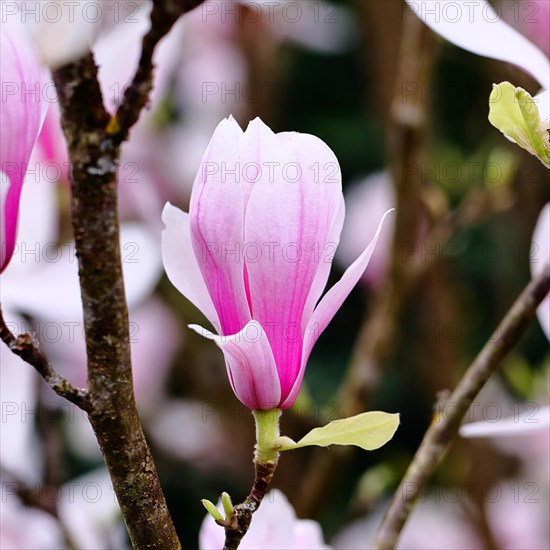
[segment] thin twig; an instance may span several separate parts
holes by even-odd
[[[125,91],[123,101],[109,126],[109,133],[118,145],[126,140],[130,129],[138,120],[142,110],[147,104],[153,85],[153,76],[154,68],[153,57],[156,47],[162,38],[167,35],[179,17],[201,4],[205,0],[154,0],[151,16],[151,27],[149,31],[144,37],[142,43],[142,50],[137,70],[131,83]]]
[[[223,550],[237,550],[242,540],[249,528],[252,518],[252,514],[257,511],[266,493],[275,472],[277,466],[277,462],[272,462],[262,463],[254,460],[255,475],[254,482],[250,492],[244,502],[235,506],[233,514],[229,522],[216,522],[224,527],[226,536]]]
[[[462,420],[475,397],[498,368],[502,360],[523,335],[534,317],[538,306],[550,290],[550,265],[530,283],[516,300],[490,339],[485,345],[466,372],[453,392],[443,405],[438,407],[434,420],[425,435],[420,446],[396,492],[372,545],[375,550],[387,550],[395,548],[402,529],[421,491],[436,467],[448,451],[458,432]]]
[[[12,333],[6,324],[0,306],[0,338],[14,354],[18,356],[33,367],[54,392],[63,397],[83,410],[89,412],[91,409],[91,403],[89,394],[86,389],[75,388],[71,383],[55,370],[32,336],[27,333],[16,336]]]

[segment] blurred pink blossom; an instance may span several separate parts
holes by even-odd
[[[124,3],[117,0],[104,0],[92,2],[87,0],[74,0],[69,2],[64,0],[50,0],[45,3],[32,0],[17,0],[12,2],[6,2],[2,12],[3,19],[13,22],[24,22],[26,31],[32,40],[37,53],[44,64],[55,69],[82,56],[94,43],[99,37],[110,31],[118,31],[123,27],[134,26],[144,13],[147,17],[152,5],[151,0],[138,0]]]
[[[82,309],[78,279],[78,266],[73,242],[59,243],[57,192],[57,182],[44,176],[42,157],[37,147],[32,158],[34,175],[27,178],[21,197],[21,227],[10,268],[3,273],[0,295],[4,316],[13,323],[13,333],[34,332],[54,364],[72,381],[83,386],[86,380]],[[160,237],[142,224],[134,222],[122,223],[121,236],[122,266],[129,309],[133,342],[132,349],[135,369],[134,376],[142,410],[154,408],[154,401],[159,397],[165,374],[178,344],[178,327],[171,310],[161,302],[149,300],[162,273],[160,250]],[[15,315],[26,315],[33,319],[24,321]],[[150,369],[153,362],[157,369]],[[52,392],[52,401],[57,398]]]
[[[324,543],[321,529],[318,523],[312,520],[301,520],[297,518],[293,509],[283,493],[275,489],[267,494],[258,510],[254,515],[250,528],[239,547],[243,550],[327,550],[331,547]],[[208,513],[203,521],[199,535],[199,550],[218,550],[224,546],[224,530],[214,522]],[[217,506],[222,513],[221,499]]]
[[[542,120],[547,122],[550,118],[550,61],[545,53],[518,31],[506,23],[499,13],[497,13],[487,0],[479,0],[473,3],[466,0],[406,0],[410,10],[435,32],[452,43],[475,54],[514,64],[536,79],[542,88],[534,97]]]
[[[337,262],[343,266],[349,265],[360,253],[364,247],[363,236],[375,233],[377,220],[389,209],[395,205],[392,177],[388,172],[381,172],[370,175],[360,182],[353,185],[345,192],[345,197],[347,206],[346,219],[342,232],[341,240],[336,257]],[[387,227],[380,237],[369,264],[369,269],[364,272],[362,280],[373,287],[378,287],[383,280],[387,271],[391,250],[393,234],[393,220],[389,218]]]
[[[548,56],[550,56],[550,2],[547,0],[531,0],[521,3],[516,0],[506,0],[499,5],[503,8],[499,11],[510,25],[514,26],[534,43]]]
[[[0,504],[0,547],[4,550],[66,550],[61,530],[56,519],[44,511],[25,506],[14,493],[2,495],[2,500]],[[10,491],[13,481],[0,477],[3,491]]]
[[[344,205],[338,161],[326,144],[314,136],[292,132],[275,134],[259,119],[252,120],[245,133],[232,118],[222,121],[215,131],[194,183],[189,215],[167,203],[163,215],[166,228],[163,234],[163,259],[168,276],[177,289],[204,313],[220,335],[194,325],[190,327],[215,342],[223,351],[232,388],[241,402],[251,409],[289,408],[297,398],[312,347],[366,269],[382,227],[382,219],[372,241],[345,273],[316,306],[326,284],[344,219]],[[236,167],[253,168],[241,177],[240,168],[230,177],[221,173]],[[275,246],[271,254],[261,249],[266,243]],[[224,250],[236,251],[230,257]]]
[[[422,499],[415,508],[406,524],[396,547],[399,550],[483,550],[483,544],[477,537],[464,514],[457,505],[446,502]],[[386,506],[378,508],[365,518],[358,519],[341,529],[331,541],[331,545],[338,550],[361,550],[369,548],[382,519]],[[430,494],[437,494],[438,488],[432,488]]]
[[[475,54],[515,64],[531,75],[547,90],[550,86],[549,60],[543,52],[520,33],[505,22],[501,16],[493,9],[487,0],[479,0],[474,3],[463,0],[406,0],[410,10],[435,32],[450,42]],[[407,17],[413,16],[406,13]]]

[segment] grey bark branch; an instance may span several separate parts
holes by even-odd
[[[33,367],[40,375],[53,391],[85,411],[91,411],[91,405],[90,397],[87,390],[76,388],[58,372],[54,369],[47,358],[31,335],[26,333],[17,336],[12,333],[6,324],[0,307],[0,338],[14,354],[18,356]]]
[[[140,422],[134,398],[131,363],[128,315],[121,264],[117,199],[117,173],[120,149],[107,131],[110,118],[104,107],[97,77],[97,69],[92,55],[88,54],[79,60],[55,71],[53,77],[60,100],[63,129],[67,140],[72,170],[72,220],[79,270],[88,362],[89,391],[93,404],[89,418],[107,465],[132,544],[137,549],[180,550],[180,546]]]
[[[121,262],[118,211],[117,175],[121,145],[147,102],[153,83],[153,56],[156,45],[169,31],[180,16],[200,4],[203,0],[153,0],[150,31],[143,39],[143,50],[135,76],[116,115],[112,117],[105,109],[93,56],[90,51],[79,59],[55,70],[52,75],[59,98],[62,126],[67,141],[71,168],[72,195],[71,200],[72,220],[79,270],[88,363],[88,390],[77,390],[55,371],[29,335],[13,336],[3,321],[0,326],[2,338],[12,350],[33,366],[56,392],[87,411],[107,465],[132,544],[135,549],[181,550],[137,412],[133,389],[128,316]]]
[[[395,548],[402,530],[422,489],[437,466],[446,454],[457,434],[462,420],[475,397],[498,368],[502,360],[523,335],[534,317],[538,306],[550,290],[550,265],[528,285],[514,303],[490,339],[485,345],[445,403],[452,403],[454,407],[445,407],[446,415],[437,414],[425,435],[401,483],[396,492],[372,545],[375,550],[389,550]]]

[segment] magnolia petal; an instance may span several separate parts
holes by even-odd
[[[303,347],[301,367],[299,374],[290,393],[280,408],[284,409],[292,406],[299,393],[308,359],[312,348],[320,335],[325,329],[362,275],[368,264],[376,246],[385,219],[393,208],[384,214],[380,221],[375,235],[370,243],[359,257],[345,272],[341,278],[325,295],[321,300],[314,311],[306,327]]]
[[[337,211],[337,214],[329,231],[323,252],[323,256],[320,260],[318,269],[315,275],[304,309],[302,320],[302,332],[306,329],[306,325],[309,320],[322,293],[326,286],[332,265],[332,260],[339,243],[344,221],[346,210],[344,199],[342,195],[340,204]]]
[[[256,161],[262,168],[262,174],[254,183],[247,206],[245,224],[245,241],[247,245],[246,264],[249,282],[253,318],[259,321],[268,333],[279,372],[283,399],[287,396],[300,369],[303,336],[302,331],[304,308],[309,298],[309,308],[318,299],[322,289],[320,283],[325,282],[336,243],[331,243],[332,250],[325,248],[336,219],[341,220],[342,197],[340,169],[335,155],[323,141],[309,134],[284,133],[276,135],[277,146],[260,149]],[[260,127],[260,132],[271,133],[269,129],[258,118],[247,131]],[[340,232],[337,226],[330,238],[337,241]],[[319,270],[323,271],[315,283],[315,296],[311,290]],[[272,168],[268,170],[268,162]]]
[[[534,256],[531,261],[531,271],[533,278],[541,273],[545,267],[550,264],[550,203],[547,203],[542,210],[537,221],[532,240],[532,249]],[[550,293],[538,307],[537,312],[540,326],[550,341]]]
[[[21,190],[30,156],[40,130],[45,111],[46,104],[43,100],[44,75],[21,24],[3,22],[1,23],[0,42],[0,74],[2,94],[2,101],[0,105],[0,167],[2,183],[0,210],[1,214],[0,272],[6,267],[15,247],[17,222]]]
[[[277,369],[269,341],[265,332],[260,324],[253,320],[248,323],[239,333],[228,336],[218,336],[197,325],[188,326],[204,337],[214,341],[224,353],[229,376],[234,392],[241,402],[251,410],[269,410],[278,406],[281,396],[281,389]]]
[[[382,172],[373,173],[347,189],[345,194],[346,208],[346,218],[342,233],[341,240],[336,256],[336,262],[345,269],[361,254],[365,245],[365,236],[374,234],[379,220],[383,213],[395,205],[395,199],[394,184],[392,174],[387,170]],[[369,263],[369,267],[365,272],[361,281],[374,288],[378,288],[384,279],[387,272],[393,237],[393,220],[389,219],[387,227],[381,235],[376,248]],[[367,217],[364,212],[370,212]]]
[[[243,187],[245,212],[247,208],[250,195],[254,186],[259,182],[264,182],[264,185],[273,184],[276,174],[276,166],[270,166],[270,162],[276,163],[278,159],[279,147],[279,135],[276,134],[258,117],[250,121],[246,130],[240,139],[239,148],[239,154],[241,162],[241,168],[240,175]]]
[[[57,193],[58,189],[57,182],[52,178],[44,177],[44,157],[40,154],[40,149],[37,145],[33,150],[29,162],[29,167],[22,188],[20,200],[19,217],[15,253],[10,265],[9,273],[16,270],[18,274],[36,267],[32,262],[25,263],[24,248],[31,249],[36,246],[43,246],[42,252],[46,255],[45,250],[47,246],[53,247],[58,240],[59,228],[58,198]]]
[[[205,153],[192,190],[189,215],[191,236],[194,252],[208,290],[219,317],[223,334],[233,334],[240,330],[251,318],[244,283],[244,261],[242,252],[244,224],[244,199],[238,163],[239,153],[239,141],[243,134],[242,130],[232,117],[222,121],[217,127]]]
[[[412,11],[428,26],[435,32],[452,43],[466,50],[479,55],[515,64],[536,78],[543,88],[550,88],[550,81],[549,60],[542,51],[521,34],[503,21],[486,0],[471,2],[464,0],[406,0]]]
[[[539,431],[545,433],[550,425],[550,407],[541,407],[534,415],[532,411],[527,411],[521,415],[508,417],[489,422],[483,421],[468,423],[461,426],[459,432],[460,436],[467,438],[472,438],[514,436],[527,435]]]
[[[203,313],[213,326],[219,328],[219,319],[209,294],[193,249],[189,225],[189,215],[167,202],[163,210],[162,219],[165,225],[165,229],[162,234],[162,256],[165,269],[168,277],[174,286],[194,305]]]
[[[296,550],[327,550],[331,547],[324,544],[322,531],[319,525],[315,521],[298,519],[288,499],[281,491],[274,489],[265,496],[261,506],[255,514],[254,519],[246,536],[239,547],[242,550],[279,550],[283,549]],[[224,546],[225,532],[207,515],[202,524],[199,534],[199,550],[216,550]],[[217,505],[220,515],[223,510],[220,500]]]

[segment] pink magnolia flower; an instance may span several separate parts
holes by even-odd
[[[0,65],[2,100],[0,104],[0,206],[2,220],[0,224],[0,273],[7,266],[14,250],[20,196],[27,165],[41,126],[45,102],[42,97],[43,72],[20,26],[1,22],[0,27]]]
[[[201,310],[216,330],[216,334],[195,325],[190,327],[215,342],[223,351],[232,388],[242,403],[251,409],[288,408],[293,404],[299,392],[308,358],[314,344],[362,275],[374,250],[381,228],[382,220],[371,243],[315,307],[327,282],[333,255],[338,243],[344,219],[344,206],[339,165],[334,154],[326,144],[314,136],[291,132],[275,134],[259,119],[254,119],[244,133],[234,119],[228,118],[219,124],[206,151],[192,190],[189,215],[167,203],[163,213],[163,256],[166,273],[176,288]]]

